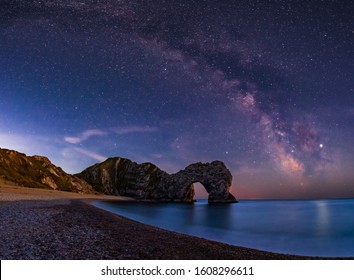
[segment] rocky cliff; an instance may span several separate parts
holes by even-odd
[[[230,192],[232,178],[231,174],[222,161],[214,161],[210,163],[193,163],[177,173],[170,175],[151,163],[138,164],[128,159],[120,158],[110,158],[103,162],[90,167],[79,174],[73,175],[67,174],[59,167],[52,164],[48,158],[41,156],[26,156],[25,154],[10,150],[0,149],[0,178],[7,180],[26,187],[42,188],[83,193],[91,193],[98,192],[113,195],[121,195],[146,200],[190,202],[194,201],[194,187],[193,183],[200,182],[209,194],[208,198],[209,202],[235,202],[236,200]]]
[[[235,198],[230,192],[232,178],[231,174],[222,161],[214,161],[210,163],[195,163],[188,166],[183,170],[171,175],[159,169],[158,167],[151,163],[138,164],[127,159],[117,157],[108,159],[102,163],[91,166],[76,176],[80,177],[93,186],[95,190],[108,194],[128,196],[142,199],[164,201],[173,201],[192,202],[194,199],[194,187],[193,183],[200,182],[209,194],[208,202],[236,202]]]
[[[0,149],[0,176],[4,179],[26,187],[38,188],[42,188],[83,193],[93,193],[94,191],[92,187],[83,180],[73,175],[67,174],[59,167],[52,164],[48,158],[40,156],[27,156],[24,154],[12,150]]]

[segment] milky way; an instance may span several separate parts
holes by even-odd
[[[169,172],[175,172],[193,162],[219,159],[225,162],[234,175],[233,191],[239,198],[297,198],[352,197],[354,193],[353,179],[354,153],[353,143],[354,99],[354,4],[334,1],[269,1],[154,1],[80,1],[0,1],[0,146],[28,153],[45,155],[68,172],[78,172],[90,165],[112,156],[126,157],[139,162],[151,161]]]

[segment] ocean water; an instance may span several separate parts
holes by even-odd
[[[354,257],[354,199],[332,199],[334,200],[264,201],[242,201],[232,204],[209,204],[205,201],[198,201],[193,204],[163,203],[129,203],[94,201],[95,206],[132,219],[144,223],[170,230],[235,245],[276,252],[312,256],[343,257]]]

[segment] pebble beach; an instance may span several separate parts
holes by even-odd
[[[305,257],[273,253],[235,246],[177,233],[146,225],[94,207],[90,202],[94,199],[104,199],[125,200],[129,198],[94,195],[85,195],[47,190],[23,188],[11,185],[1,184],[0,189],[0,259],[44,259],[71,260],[78,259],[82,260],[91,259],[98,260],[105,259],[109,260],[124,259],[251,259],[312,259]]]

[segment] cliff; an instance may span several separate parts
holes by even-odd
[[[52,164],[48,158],[40,156],[27,156],[24,154],[16,151],[4,149],[0,149],[0,176],[4,179],[26,187],[51,189],[64,191],[68,191],[80,193],[94,193],[93,188],[83,180],[73,175],[67,174],[59,167]]]
[[[231,174],[222,161],[214,161],[210,163],[195,163],[188,166],[183,170],[171,175],[161,170],[155,165],[151,163],[138,164],[125,158],[116,157],[108,159],[102,163],[91,166],[75,176],[82,178],[96,189],[95,190],[106,194],[128,196],[140,199],[163,201],[171,201],[190,202],[194,201],[194,187],[193,183],[200,182],[209,194],[208,198],[209,202],[236,202],[235,198],[230,192],[232,178]]]
[[[232,181],[232,175],[223,162],[219,161],[214,161],[210,163],[195,163],[188,166],[184,169],[174,174],[169,174],[162,170],[152,163],[146,163],[138,164],[128,159],[118,157],[114,158],[110,158],[103,162],[89,167],[79,174],[73,175],[67,174],[59,167],[52,164],[48,158],[41,156],[29,156],[12,150],[0,149],[0,178],[13,182],[21,186],[36,188],[42,188],[83,193],[93,193],[98,192],[110,195],[118,195],[132,197],[141,200],[172,201],[181,202],[190,202],[194,201],[194,187],[193,183],[200,182],[205,188],[209,195],[208,202],[236,202],[235,197],[230,193],[230,189]]]

